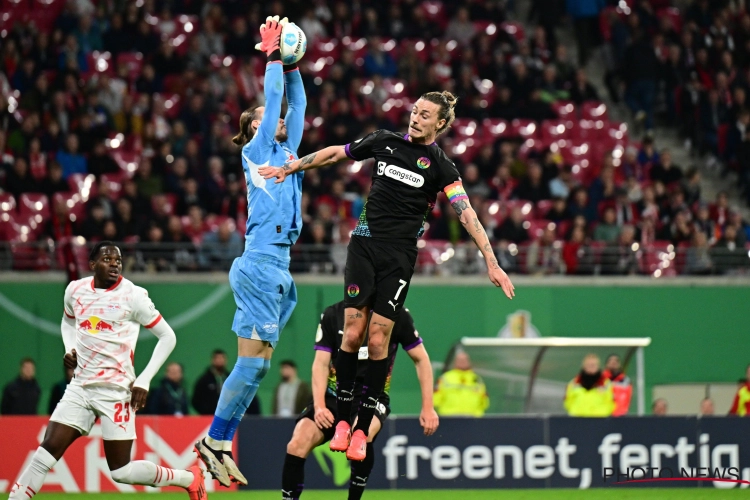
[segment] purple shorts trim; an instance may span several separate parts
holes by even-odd
[[[314,345],[314,350],[324,351],[327,352],[332,353],[332,349],[327,347],[321,346],[316,345],[315,347]]]

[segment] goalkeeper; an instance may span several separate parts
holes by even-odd
[[[256,48],[266,53],[268,60],[264,79],[265,105],[245,110],[240,117],[239,132],[232,140],[241,148],[242,163],[248,189],[248,216],[245,234],[246,243],[243,255],[234,261],[228,276],[237,307],[232,327],[238,338],[238,357],[235,367],[223,385],[218,404],[207,436],[195,444],[196,450],[214,479],[227,488],[234,481],[246,486],[247,481],[238,468],[231,451],[232,441],[238,425],[257,392],[260,383],[268,371],[272,354],[280,334],[291,315],[297,302],[296,288],[289,270],[290,248],[297,240],[302,226],[300,202],[303,173],[295,174],[291,182],[282,184],[269,183],[257,172],[260,166],[295,160],[303,132],[306,99],[301,77],[295,65],[281,67],[280,37],[287,18],[269,17],[260,29],[262,41]],[[286,85],[288,111],[284,119],[280,118],[283,94]]]
[[[316,447],[328,441],[333,437],[335,430],[333,426],[337,410],[336,390],[337,386],[336,370],[332,364],[338,354],[343,336],[345,303],[342,301],[328,307],[322,315],[315,339],[315,355],[312,371],[313,399],[299,417],[292,437],[287,446],[287,452],[282,475],[282,499],[287,500],[298,499],[303,491],[305,461],[310,452]],[[376,404],[375,417],[370,424],[366,448],[366,458],[361,461],[352,461],[349,500],[360,500],[375,460],[373,442],[390,412],[389,393],[392,372],[399,343],[414,362],[422,394],[422,406],[420,421],[426,435],[432,435],[438,427],[439,419],[433,408],[432,393],[433,375],[429,356],[414,326],[413,318],[407,309],[402,309],[395,323],[387,356],[389,367],[385,387]],[[354,394],[362,395],[366,362],[359,362]],[[368,349],[366,345],[359,350],[359,360],[368,360]]]

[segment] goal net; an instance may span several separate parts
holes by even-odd
[[[473,368],[484,380],[490,400],[489,413],[519,414],[532,413],[564,414],[563,401],[567,384],[579,373],[584,356],[590,352],[600,356],[603,370],[607,356],[615,353],[620,357],[623,369],[633,385],[633,393],[629,413],[643,415],[645,410],[644,388],[645,384],[644,348],[651,343],[651,338],[576,338],[554,337],[530,338],[501,338],[463,337],[449,352],[444,365],[444,370],[451,369],[456,352],[462,350],[470,356]]]

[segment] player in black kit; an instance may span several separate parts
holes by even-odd
[[[282,475],[282,500],[298,499],[302,493],[304,482],[304,469],[306,458],[313,449],[333,437],[335,416],[337,412],[336,390],[337,378],[333,363],[337,357],[343,336],[345,303],[341,301],[328,307],[323,313],[317,330],[314,348],[316,352],[312,370],[313,399],[299,417],[292,437],[287,446],[287,452]],[[407,309],[402,309],[394,325],[391,341],[388,350],[388,376],[383,392],[378,398],[375,417],[370,423],[365,461],[352,461],[349,500],[360,500],[375,460],[373,442],[390,412],[389,395],[392,371],[400,344],[414,362],[422,394],[422,406],[420,421],[426,435],[432,435],[440,423],[433,405],[433,375],[429,357],[415,328],[412,316]],[[360,362],[355,383],[355,394],[361,395],[368,356],[367,347],[362,347],[359,353]]]
[[[345,451],[350,460],[363,460],[366,455],[366,442],[369,426],[374,414],[378,396],[383,390],[387,373],[387,349],[393,324],[404,304],[417,257],[417,239],[423,232],[424,221],[434,205],[440,191],[444,191],[460,220],[484,256],[490,280],[510,298],[514,296],[514,288],[506,273],[500,268],[488,238],[465,192],[456,166],[435,143],[437,136],[446,131],[455,118],[454,107],[457,99],[449,92],[430,92],[423,95],[413,106],[406,136],[381,129],[345,146],[331,146],[280,167],[261,167],[258,172],[267,179],[275,177],[279,183],[296,171],[331,165],[348,158],[356,160],[375,159],[371,192],[349,244],[345,273],[345,318],[344,337],[339,354],[336,359],[338,408],[335,434],[330,443],[331,451]],[[369,319],[369,360],[364,382],[365,396],[359,408],[357,423],[352,434],[350,418],[357,367],[357,356],[368,328]]]

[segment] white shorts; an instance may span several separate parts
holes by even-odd
[[[102,435],[104,440],[132,440],[136,439],[135,422],[135,413],[130,409],[131,392],[123,388],[95,386],[84,387],[79,385],[68,384],[63,397],[57,405],[49,420],[72,427],[80,431],[82,435],[88,435],[94,424],[97,417],[101,418]]]

